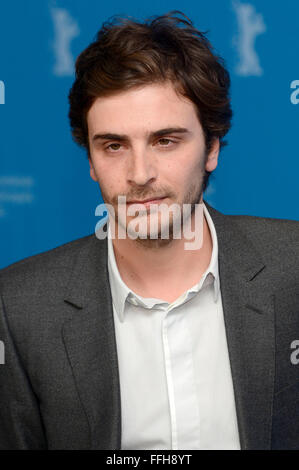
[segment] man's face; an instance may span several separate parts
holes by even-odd
[[[212,171],[216,168],[219,150],[219,140],[216,139],[210,153],[206,156],[204,134],[196,113],[195,105],[188,99],[177,94],[171,82],[162,84],[153,84],[121,92],[112,96],[97,98],[88,112],[87,118],[90,153],[90,175],[100,186],[104,202],[113,206],[116,218],[118,221],[118,195],[126,196],[126,201],[143,202],[150,199],[161,198],[160,203],[168,204],[196,204],[201,202],[204,171]],[[125,218],[127,227],[133,216]],[[149,205],[144,216],[149,217]]]

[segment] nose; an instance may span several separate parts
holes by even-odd
[[[129,162],[127,174],[128,182],[136,185],[143,186],[155,180],[157,176],[157,171],[156,166],[148,152],[143,149],[136,151],[132,151]]]

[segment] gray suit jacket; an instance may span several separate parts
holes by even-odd
[[[0,365],[0,449],[121,449],[121,408],[118,363],[111,298],[107,267],[107,239],[102,241],[91,235],[16,263],[0,271],[0,339],[5,343],[5,364]],[[299,338],[299,223],[293,221],[224,215],[207,205],[215,225],[219,243],[219,263],[221,290],[241,445],[242,449],[299,449],[299,365],[291,362],[291,343]]]

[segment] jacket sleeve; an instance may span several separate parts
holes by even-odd
[[[31,449],[47,449],[46,438],[40,413],[38,400],[32,388],[29,378],[23,365],[22,360],[14,343],[13,334],[10,330],[7,313],[2,296],[0,294],[0,339],[1,343],[0,378],[0,450]]]

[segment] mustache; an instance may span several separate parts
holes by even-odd
[[[162,191],[160,190],[153,193],[152,190],[150,194],[148,191],[142,191],[125,194],[119,194],[116,196],[112,198],[113,203],[116,204],[118,203],[118,196],[122,196],[126,197],[126,201],[134,201],[156,199],[164,197],[174,197],[173,193],[168,190],[169,191]]]

